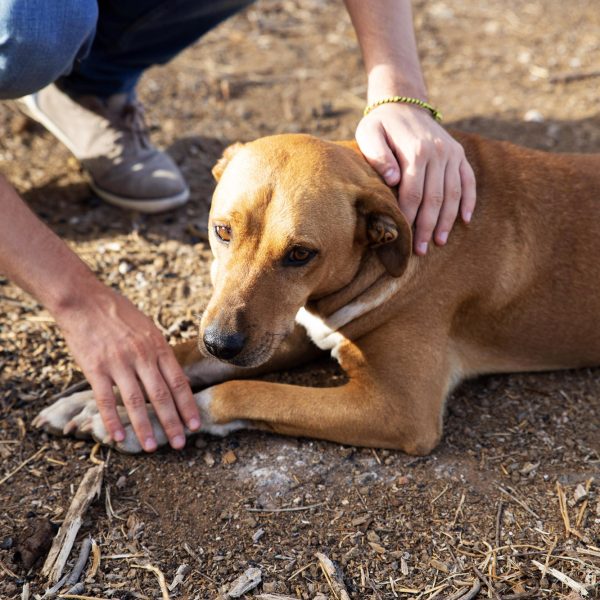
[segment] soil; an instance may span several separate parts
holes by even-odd
[[[481,579],[480,598],[580,598],[579,594],[533,564],[534,559],[589,587],[589,597],[599,597],[600,567],[600,369],[484,377],[461,385],[450,399],[443,443],[427,458],[258,433],[238,433],[224,439],[200,438],[181,452],[162,450],[151,456],[124,456],[102,449],[98,456],[107,462],[102,498],[89,507],[69,565],[73,563],[84,534],[94,537],[103,557],[96,573],[85,585],[85,596],[121,599],[162,597],[156,575],[134,565],[151,564],[162,570],[169,584],[181,564],[190,566],[182,581],[170,593],[172,598],[214,598],[251,565],[262,571],[262,584],[247,594],[274,593],[300,598],[335,597],[314,555],[319,550],[338,563],[351,598],[448,598]],[[139,86],[156,142],[168,148],[188,178],[193,193],[190,205],[170,214],[152,217],[118,211],[93,198],[75,160],[48,134],[6,105],[0,106],[0,166],[34,210],[79,253],[106,283],[118,288],[158,322],[172,342],[195,336],[195,318],[209,299],[209,250],[205,240],[206,216],[213,184],[209,170],[227,143],[279,132],[306,132],[333,139],[351,138],[365,99],[365,78],[353,31],[340,0],[261,0],[224,24],[168,65],[149,71]],[[447,125],[552,151],[595,152],[600,148],[598,93],[600,82],[600,15],[594,0],[509,0],[442,2],[414,2],[419,45],[432,103],[442,109]],[[91,443],[48,436],[31,428],[31,419],[58,392],[81,377],[49,315],[36,302],[5,279],[0,279],[0,481],[0,525],[0,599],[19,598],[26,582],[34,594],[44,593],[40,564],[56,525],[63,519],[79,481],[90,466]],[[332,385],[342,376],[332,364],[323,362],[280,377],[308,385]],[[573,533],[567,534],[557,497],[563,490]]]

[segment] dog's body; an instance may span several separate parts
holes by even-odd
[[[223,434],[246,426],[285,434],[321,438],[349,444],[394,448],[418,455],[430,452],[440,440],[444,403],[449,393],[462,379],[485,373],[573,368],[600,364],[600,156],[549,154],[455,132],[476,174],[478,203],[472,225],[457,224],[446,247],[432,248],[426,257],[411,256],[411,230],[398,209],[394,194],[370,168],[353,143],[332,143],[301,135],[274,136],[228,150],[214,170],[218,179],[210,219],[214,293],[201,322],[200,349],[195,341],[175,349],[194,386],[211,386],[196,394],[206,432]],[[238,380],[297,365],[316,355],[315,348],[331,352],[348,374],[348,383],[336,388],[308,388],[254,380]],[[89,391],[59,401],[41,413],[35,424],[56,431],[92,435],[102,441],[106,434]],[[130,426],[120,448],[131,453],[141,449]],[[167,441],[154,417],[157,440]]]

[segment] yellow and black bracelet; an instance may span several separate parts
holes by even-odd
[[[364,116],[368,115],[375,108],[384,104],[393,103],[400,103],[411,104],[425,109],[429,111],[431,115],[436,121],[441,122],[442,120],[442,114],[436,109],[428,103],[419,99],[405,96],[391,96],[383,98],[368,105],[364,110]]]

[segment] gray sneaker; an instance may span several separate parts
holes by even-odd
[[[183,204],[189,199],[189,190],[178,167],[170,157],[150,143],[141,104],[122,95],[115,95],[104,101],[92,96],[83,96],[73,99],[53,84],[35,93],[20,99],[16,102],[26,114],[41,124],[65,145],[81,163],[89,177],[91,186],[98,196],[113,205],[146,213],[161,212]]]

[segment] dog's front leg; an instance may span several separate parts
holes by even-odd
[[[361,342],[361,349],[350,342],[344,342],[335,352],[351,380],[343,386],[330,388],[313,388],[259,381],[229,381],[209,388],[196,395],[207,432],[219,434],[246,427],[262,429],[285,435],[319,438],[351,445],[400,449],[410,454],[421,455],[429,453],[438,443],[441,435],[443,404],[451,383],[451,374],[442,352],[437,352],[428,344],[404,353],[394,350],[389,337],[379,340],[370,335],[370,348],[366,349]],[[373,349],[381,348],[380,341],[386,341],[385,363],[379,364],[375,356],[382,356]]]

